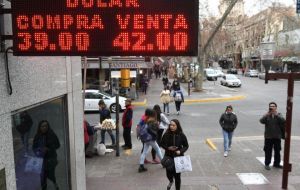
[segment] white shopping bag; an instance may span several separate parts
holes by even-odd
[[[38,157],[28,156],[27,159],[25,167],[25,172],[30,172],[40,174],[42,172],[43,164],[43,158]]]
[[[192,167],[191,160],[189,155],[185,155],[187,156],[183,156],[175,157],[174,160],[175,165],[176,173],[180,173],[185,172],[192,171]]]

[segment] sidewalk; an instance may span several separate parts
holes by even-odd
[[[193,129],[189,128],[186,132],[191,137],[189,141],[190,146],[188,153],[191,157],[193,168],[192,172],[182,174],[182,190],[281,190],[282,170],[278,169],[272,167],[270,171],[265,170],[263,165],[264,153],[262,149],[264,138],[261,136],[256,136],[244,138],[235,136],[233,145],[228,157],[224,159],[223,152],[223,138],[218,138],[208,137],[216,147],[216,150],[212,150],[209,146],[205,144],[205,139],[197,138]],[[161,165],[151,164],[146,165],[148,171],[143,173],[138,173],[138,165],[142,144],[136,138],[134,131],[132,137],[133,149],[124,151],[120,148],[120,157],[116,157],[115,152],[109,153],[104,156],[97,156],[86,160],[86,168],[87,190],[165,190],[168,183],[165,172]],[[208,82],[204,82],[204,91],[199,93],[193,92],[190,97],[187,93],[187,84],[180,84],[185,96],[185,104],[189,101],[206,99],[227,101],[225,99],[243,95],[232,89],[225,88],[219,85]],[[300,144],[300,138],[297,137],[291,141],[291,147],[290,162],[293,164],[291,173],[289,173],[289,190],[300,190],[300,154],[299,150]],[[141,102],[146,106],[150,107],[156,104],[160,104],[160,100],[159,96],[163,87],[161,79],[152,79],[150,82],[147,95],[140,94],[140,98],[137,102]],[[142,113],[143,108],[137,108],[136,112]],[[122,136],[120,139],[120,145],[124,144]],[[150,159],[150,154],[146,157]],[[282,150],[284,144],[282,141]],[[172,190],[175,189],[173,185]]]

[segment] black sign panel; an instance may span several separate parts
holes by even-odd
[[[56,55],[64,55],[111,56],[115,55],[124,56],[139,56],[137,55],[152,56],[168,55],[171,56],[193,56],[197,55],[198,41],[198,17],[199,11],[198,0],[16,0],[11,2],[12,11],[14,55],[45,55],[49,56]]]

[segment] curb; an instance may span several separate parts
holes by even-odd
[[[147,102],[147,98],[146,100],[145,98],[143,102],[132,102],[132,105],[137,106],[146,106]]]
[[[242,95],[238,96],[234,96],[225,98],[211,98],[199,99],[185,100],[185,103],[198,103],[213,102],[222,102],[227,101],[242,100],[246,98],[246,96]]]
[[[213,150],[217,150],[216,146],[214,144],[210,139],[206,139],[206,141],[205,141],[208,146]]]

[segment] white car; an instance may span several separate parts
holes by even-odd
[[[110,110],[112,112],[116,112],[116,96],[112,96],[106,93],[102,92],[101,92],[98,90],[85,90],[85,100],[84,111],[97,111],[99,110],[98,101],[102,99]],[[120,110],[124,110],[125,108],[125,102],[126,98],[121,96],[119,96],[119,102]]]
[[[226,74],[226,75],[222,77],[220,81],[221,85],[227,86],[230,87],[241,87],[242,83],[241,83],[240,79],[237,78],[236,75],[230,74]]]
[[[210,68],[206,68],[208,69],[204,69],[204,74],[207,80],[214,81],[216,81],[218,77],[218,76],[215,70]]]
[[[245,74],[245,76],[254,77],[258,77],[258,71],[256,70],[248,70]]]
[[[216,69],[215,71],[218,77],[223,77],[225,74],[220,70]]]

